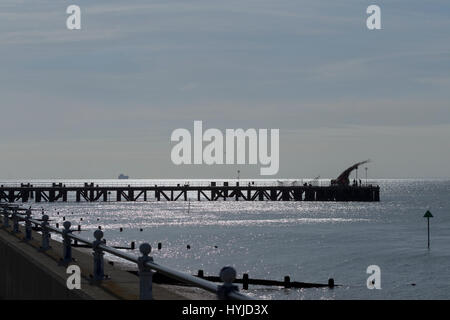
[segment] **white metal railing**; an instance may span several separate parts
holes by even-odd
[[[89,245],[93,250],[94,261],[93,280],[99,282],[105,279],[103,256],[105,252],[126,260],[137,264],[139,270],[140,292],[140,299],[144,300],[148,300],[152,299],[152,270],[156,271],[178,281],[204,289],[217,295],[219,299],[230,300],[251,300],[252,298],[238,292],[238,287],[232,284],[236,277],[236,272],[234,268],[229,266],[222,268],[220,272],[220,277],[224,283],[221,285],[217,285],[210,281],[184,273],[166,266],[155,263],[149,255],[151,251],[151,246],[147,243],[142,243],[139,248],[142,256],[138,257],[106,245],[106,241],[103,238],[103,232],[99,229],[94,232],[94,236],[95,240],[93,242],[78,235],[72,234],[71,224],[68,220],[63,223],[64,230],[49,226],[49,215],[42,214],[42,219],[39,220],[31,218],[32,208],[27,209],[14,204],[0,204],[1,213],[3,216],[3,228],[10,228],[10,219],[12,219],[12,233],[19,233],[19,221],[25,221],[25,241],[31,240],[32,236],[32,225],[41,228],[41,245],[40,250],[45,251],[50,249],[50,233],[52,232],[63,236],[63,256],[62,263],[68,265],[72,261],[72,240]]]

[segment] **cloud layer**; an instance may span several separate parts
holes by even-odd
[[[65,30],[66,8],[71,1],[20,1],[4,0],[0,5],[0,92],[1,96],[0,147],[8,151],[1,161],[0,178],[94,177],[110,179],[122,171],[134,177],[235,177],[236,167],[175,167],[170,162],[170,132],[179,127],[192,128],[193,120],[202,120],[211,128],[280,128],[281,149],[281,177],[316,176],[333,176],[349,163],[370,157],[374,160],[372,171],[381,177],[427,177],[450,176],[450,154],[445,146],[446,138],[450,137],[450,19],[450,4],[447,0],[419,1],[376,1],[382,9],[382,31],[368,31],[365,27],[365,9],[372,1],[231,0],[227,1],[186,0],[182,1],[77,1],[82,10],[82,31]],[[257,176],[257,168],[243,167],[241,176]]]

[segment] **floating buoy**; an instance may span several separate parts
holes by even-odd
[[[122,226],[119,230],[120,230],[121,233],[123,230]]]
[[[161,242],[159,242],[158,245],[158,250],[161,250],[162,246]]]
[[[188,250],[192,248],[191,247],[190,245],[187,245],[187,248]]]
[[[140,228],[140,232],[144,231],[142,230],[144,229]]]

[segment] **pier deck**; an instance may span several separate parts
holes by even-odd
[[[190,200],[207,201],[233,200],[238,201],[360,201],[373,202],[380,201],[380,186],[367,185],[359,186],[317,186],[307,185],[293,186],[275,185],[271,186],[247,185],[231,185],[227,182],[223,182],[220,186],[216,182],[212,182],[208,185],[167,185],[161,186],[155,185],[151,186],[133,185],[124,186],[110,185],[101,185],[90,183],[78,186],[68,186],[62,183],[53,183],[49,185],[38,185],[34,186],[30,183],[22,183],[18,185],[0,185],[0,202],[7,202],[11,203],[18,202],[99,202],[122,201],[186,201]]]

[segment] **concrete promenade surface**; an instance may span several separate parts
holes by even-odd
[[[33,230],[33,239],[27,243],[22,240],[25,228],[21,227],[21,233],[12,235],[12,227],[7,229],[0,228],[0,297],[7,299],[65,299],[134,300],[139,298],[139,278],[134,275],[108,263],[105,258],[105,274],[111,278],[96,285],[90,284],[90,277],[93,267],[93,259],[91,251],[72,248],[74,261],[72,264],[78,265],[81,270],[81,290],[69,290],[66,285],[67,278],[66,267],[58,264],[63,252],[62,243],[54,240],[50,241],[51,249],[45,252],[38,251],[41,243],[41,235]],[[216,299],[213,294],[197,288],[153,284],[153,299],[159,300]]]

